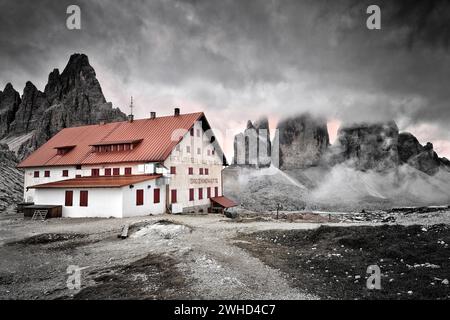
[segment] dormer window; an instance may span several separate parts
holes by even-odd
[[[143,139],[139,139],[137,140],[115,141],[111,141],[101,142],[91,145],[93,149],[93,152],[100,153],[118,152],[125,151],[133,150],[142,140]]]
[[[71,145],[67,146],[60,146],[53,148],[57,150],[57,155],[62,155],[60,156],[67,154],[69,152],[74,148],[75,148],[75,145]]]

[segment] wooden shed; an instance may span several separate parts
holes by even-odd
[[[32,218],[35,212],[38,211],[46,211],[46,218],[58,218],[62,217],[62,206],[60,205],[33,205],[29,206],[23,207],[24,217]]]

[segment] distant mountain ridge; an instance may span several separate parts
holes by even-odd
[[[73,54],[61,74],[58,69],[54,69],[49,75],[47,84],[43,92],[37,89],[34,84],[28,81],[21,97],[9,82],[3,91],[0,91],[0,140],[7,143],[14,140],[18,140],[22,143],[15,148],[19,159],[23,159],[63,128],[81,125],[94,124],[103,121],[108,122],[125,120],[127,116],[117,108],[113,108],[111,103],[106,101],[94,69],[89,63],[88,57],[83,54]],[[18,137],[26,137],[25,141],[21,141]]]

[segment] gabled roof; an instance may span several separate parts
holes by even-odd
[[[93,176],[76,178],[42,184],[32,186],[28,187],[34,189],[59,188],[110,188],[121,187],[131,185],[137,183],[160,178],[163,175],[159,174],[154,174],[152,175],[140,175],[118,176]]]
[[[128,121],[68,128],[62,130],[18,165],[19,168],[34,167],[118,163],[135,162],[163,162],[196,121],[202,121],[203,126],[210,127],[203,112],[183,114],[176,116],[165,116],[152,119],[141,119],[130,122]],[[107,152],[92,152],[92,145],[99,145],[140,141],[130,150]],[[58,155],[56,150],[62,146],[76,146],[64,155]],[[216,148],[224,155],[217,143]]]

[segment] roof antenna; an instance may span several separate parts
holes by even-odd
[[[129,122],[133,122],[134,118],[133,111],[133,97],[131,96],[130,108],[130,115],[128,116],[128,120]]]

